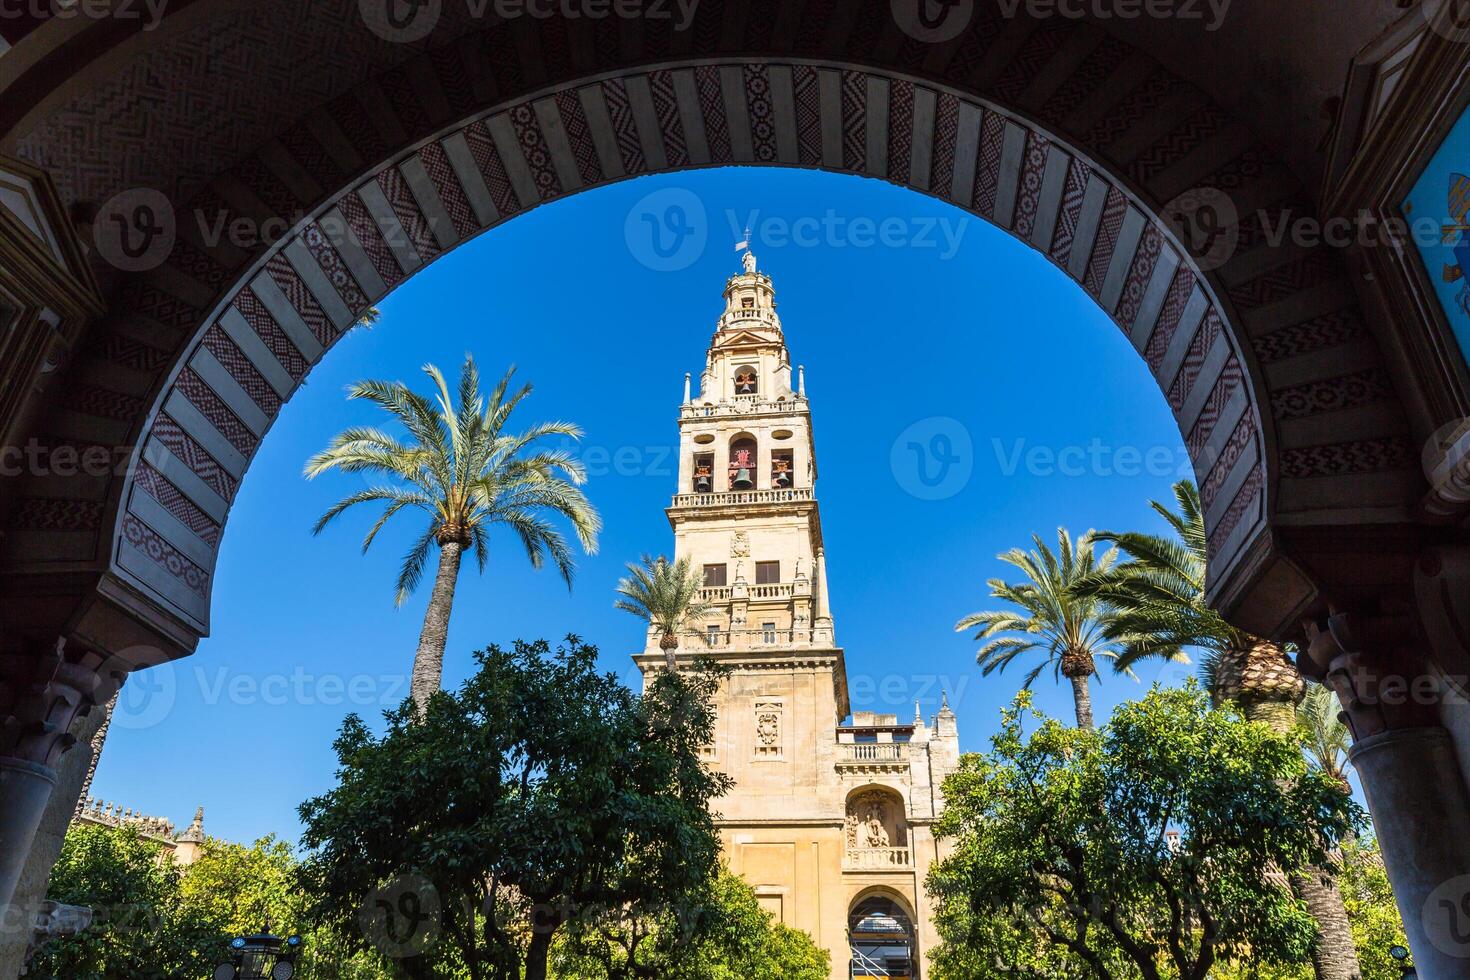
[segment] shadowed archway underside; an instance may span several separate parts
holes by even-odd
[[[179,240],[161,268],[114,282],[109,316],[83,341],[38,428],[43,440],[137,447],[127,475],[99,476],[82,492],[51,477],[28,478],[13,500],[1,563],[7,588],[33,596],[36,617],[55,616],[101,576],[109,600],[164,628],[183,650],[207,630],[213,565],[229,509],[250,460],[286,398],[358,315],[417,270],[466,240],[544,202],[622,178],[714,165],[787,165],[878,177],[940,198],[996,224],[1045,255],[1100,305],[1148,363],[1178,422],[1202,487],[1212,559],[1212,597],[1246,626],[1268,632],[1287,624],[1334,571],[1314,562],[1312,529],[1405,524],[1421,480],[1397,398],[1338,257],[1327,249],[1272,243],[1269,230],[1284,214],[1312,212],[1292,172],[1216,102],[1113,34],[1067,20],[1005,19],[983,2],[967,31],[944,45],[923,45],[897,31],[881,5],[815,0],[805,3],[702,4],[688,32],[660,23],[499,22],[413,53],[358,30],[294,68],[314,90],[297,117],[248,121],[271,136],[240,156],[227,126],[205,139],[199,117],[160,120],[137,92],[191,84],[197,56],[236,84],[262,84],[251,56],[270,25],[251,12],[232,12],[238,43],[216,23],[177,30],[133,54],[112,91],[105,84],[45,107],[6,143],[52,172],[68,201],[97,201],[139,183],[167,190],[178,215]],[[1204,272],[1162,214],[1185,191],[1224,190],[1240,215],[1232,258]],[[205,234],[240,217],[256,227],[284,219],[283,239],[249,248]],[[398,57],[375,76],[338,91],[332,69],[347,60],[377,64]],[[229,101],[218,77],[198,94]],[[146,176],[172,156],[166,179]]]

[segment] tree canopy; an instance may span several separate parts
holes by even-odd
[[[1215,710],[1193,682],[1183,689],[1154,689],[1142,700],[1121,705],[1097,732],[1070,728],[1035,713],[1025,692],[1004,715],[991,752],[967,757],[944,785],[947,808],[935,830],[953,843],[953,852],[934,867],[927,882],[938,903],[937,926],[945,943],[935,960],[945,977],[983,975],[1026,967],[1033,975],[1202,980],[1218,961],[1249,956],[1255,962],[1303,963],[1310,954],[1316,932],[1313,919],[1281,878],[1302,866],[1331,864],[1327,851],[1358,825],[1362,815],[1333,778],[1308,767],[1297,742],[1243,719],[1234,709]],[[1014,958],[1018,952],[1042,961],[1041,969]],[[1066,972],[1047,971],[1051,962],[1070,963]]]

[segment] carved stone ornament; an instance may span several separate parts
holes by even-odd
[[[738,530],[733,533],[731,544],[731,557],[736,558],[748,558],[750,554],[750,545],[748,532],[742,530]]]
[[[758,714],[757,719],[757,737],[761,746],[766,747],[774,746],[779,738],[779,716],[774,712]]]

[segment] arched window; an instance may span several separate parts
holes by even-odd
[[[714,456],[710,453],[695,454],[692,477],[692,491],[696,493],[710,493],[713,489],[713,476]]]
[[[787,489],[793,486],[794,474],[794,459],[792,450],[775,450],[772,455],[770,487],[774,489]]]
[[[731,490],[747,490],[755,488],[757,460],[757,445],[755,439],[747,435],[737,437],[731,442],[730,449],[728,481]]]
[[[743,365],[735,369],[734,389],[735,395],[754,395],[758,393],[758,369],[752,365]]]

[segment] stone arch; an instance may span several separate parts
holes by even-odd
[[[1148,362],[1185,436],[1205,499],[1212,559],[1212,598],[1250,627],[1274,631],[1314,596],[1315,586],[1270,533],[1282,513],[1296,525],[1335,522],[1369,490],[1386,509],[1416,478],[1401,411],[1338,258],[1323,248],[1271,247],[1265,223],[1307,205],[1288,169],[1224,109],[1144,53],[1098,29],[1061,20],[1007,22],[987,4],[955,42],[934,49],[904,37],[884,16],[856,17],[832,0],[734,12],[739,5],[702,4],[694,30],[678,38],[658,27],[615,45],[596,27],[501,22],[395,61],[347,91],[319,94],[315,107],[282,126],[263,123],[265,140],[232,167],[213,148],[176,182],[180,212],[228,219],[302,214],[282,240],[260,248],[206,242],[189,221],[164,265],[117,286],[110,315],[76,359],[51,417],[138,446],[133,467],[81,501],[36,482],[10,507],[10,541],[59,560],[36,564],[5,554],[9,577],[100,572],[118,596],[165,618],[184,646],[207,629],[213,560],[238,483],[280,405],[358,313],[436,257],[495,224],[568,193],[641,174],[727,164],[800,166],[878,177],[946,200],[1002,227],[1049,258],[1104,309]],[[1241,204],[1235,253],[1219,269],[1202,265],[1164,216],[1166,203],[1195,187],[1221,188]],[[15,142],[20,152],[45,160],[70,117],[96,115],[96,96],[85,96],[40,120]],[[72,188],[102,186],[132,165],[125,154],[91,170],[77,165]],[[795,30],[791,51],[769,51],[777,21]],[[538,72],[525,72],[516,51],[539,50]],[[177,34],[154,47],[177,54],[189,41]],[[135,59],[141,71],[168,56],[150,52]],[[1346,430],[1326,422],[1350,414]]]

